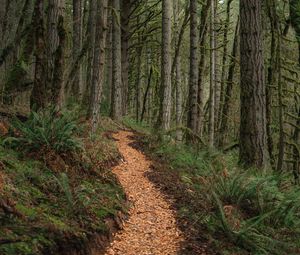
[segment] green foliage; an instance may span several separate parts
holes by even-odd
[[[197,204],[184,202],[179,210],[179,216],[189,218],[190,222],[198,225],[200,229],[208,229],[208,239],[212,240],[220,254],[255,254],[259,255],[266,254],[297,254],[300,247],[300,189],[289,182],[290,176],[280,175],[270,172],[264,173],[254,169],[244,170],[238,164],[238,155],[236,151],[226,154],[219,152],[200,151],[182,144],[174,144],[172,140],[154,140],[150,135],[143,138],[153,155],[162,159],[170,166],[171,171],[178,171],[181,183],[185,185],[187,194],[191,197],[186,201],[198,201]]]
[[[60,176],[57,178],[56,176],[55,178],[61,189],[65,195],[66,198],[70,209],[73,209],[74,205],[74,201],[72,191],[69,183],[69,179],[66,173],[60,173]]]
[[[44,149],[54,150],[59,153],[82,150],[82,143],[74,136],[79,130],[73,115],[67,112],[61,113],[57,113],[54,107],[49,108],[49,109],[38,112],[33,112],[32,111],[27,121],[23,122],[16,118],[14,120],[11,124],[14,131],[14,136],[4,139],[4,144],[12,147],[13,148],[20,148],[29,151],[38,151]]]
[[[124,125],[125,125],[130,128],[137,131],[142,133],[149,134],[151,133],[151,129],[149,125],[147,123],[143,122],[137,122],[132,118],[128,117],[124,117],[123,120]]]
[[[290,10],[291,22],[296,32],[296,36],[299,43],[300,41],[300,2],[297,0],[290,0]]]
[[[93,172],[83,169],[85,164],[91,165],[95,168],[104,163],[99,161],[95,162],[87,160],[84,154],[88,151],[92,154],[96,154],[99,159],[104,159],[108,157],[100,154],[109,154],[112,160],[120,155],[115,152],[115,147],[109,146],[104,146],[105,150],[95,150],[92,142],[86,149],[88,138],[84,138],[85,148],[79,159],[83,161],[79,171],[75,162],[68,163],[68,172],[56,172],[46,167],[44,162],[33,160],[17,150],[6,147],[0,145],[0,192],[5,201],[11,201],[10,206],[22,216],[7,213],[0,209],[0,233],[1,239],[11,241],[6,244],[0,244],[0,254],[7,255],[18,254],[22,255],[57,254],[62,251],[57,250],[65,241],[69,245],[70,238],[77,244],[82,244],[94,233],[106,233],[107,229],[105,223],[106,217],[113,217],[119,210],[126,211],[124,203],[125,197],[122,189],[108,169],[103,169],[105,173]],[[96,133],[97,148],[103,144],[103,140],[108,143],[107,139],[102,139],[103,133]],[[17,129],[16,133],[22,133]]]
[[[8,90],[16,89],[20,89],[20,86],[22,86],[24,79],[28,72],[28,67],[24,60],[18,60],[13,66],[7,76],[6,80],[6,86]]]
[[[287,254],[300,246],[297,240],[300,236],[300,221],[299,217],[300,211],[300,190],[295,187],[291,187],[287,190],[282,184],[284,177],[271,174],[265,175],[260,173],[246,172],[238,170],[232,172],[227,177],[221,174],[217,174],[210,180],[207,198],[207,202],[212,204],[212,208],[208,223],[210,225],[209,229],[214,233],[220,231],[224,233],[228,239],[235,244],[248,250],[253,254]],[[293,233],[291,236],[285,233]],[[289,245],[284,245],[289,241]]]

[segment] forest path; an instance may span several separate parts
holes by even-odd
[[[176,255],[180,249],[181,243],[184,240],[183,235],[176,224],[175,211],[171,209],[171,203],[147,178],[145,174],[149,169],[151,162],[139,151],[130,146],[133,141],[133,132],[121,131],[113,135],[117,141],[117,145],[120,152],[124,158],[124,162],[114,168],[113,171],[117,176],[121,183],[130,201],[133,205],[129,211],[129,219],[124,224],[124,228],[115,235],[114,240],[106,251],[105,255]]]

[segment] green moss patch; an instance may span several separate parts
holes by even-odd
[[[64,245],[70,246],[75,245],[79,247],[96,234],[109,232],[105,224],[105,219],[115,217],[119,211],[126,212],[125,196],[121,187],[109,168],[114,163],[118,161],[119,155],[113,141],[104,136],[102,132],[98,132],[93,138],[87,134],[83,140],[84,147],[81,152],[61,154],[53,153],[50,157],[48,152],[32,154],[17,148],[10,149],[6,147],[0,146],[0,254],[6,255],[55,254]]]

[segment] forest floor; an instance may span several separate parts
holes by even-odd
[[[170,255],[178,253],[185,238],[183,234],[178,228],[175,215],[176,213],[172,207],[171,201],[146,177],[146,173],[150,170],[151,162],[142,153],[131,146],[133,142],[133,132],[121,131],[113,136],[117,141],[118,148],[124,159],[122,163],[114,168],[113,171],[119,179],[130,201],[133,205],[129,212],[129,220],[124,223],[123,230],[117,233],[110,247],[105,254],[110,255],[132,255],[137,254],[144,255],[148,254],[163,255],[169,254]]]

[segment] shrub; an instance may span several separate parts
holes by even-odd
[[[51,108],[37,112],[31,112],[27,120],[23,122],[16,118],[11,123],[12,131],[13,135],[4,140],[4,145],[8,145],[14,148],[20,148],[29,151],[38,151],[44,149],[48,149],[53,150],[59,153],[82,150],[82,144],[75,136],[79,130],[72,114],[66,112],[58,114],[54,107]]]
[[[220,175],[216,175],[211,179],[209,193],[207,197],[208,202],[212,203],[214,208],[211,213],[209,223],[212,233],[223,232],[228,239],[237,245],[246,249],[254,254],[290,254],[300,247],[296,240],[300,237],[300,222],[299,218],[300,210],[300,189],[296,187],[289,187],[282,185],[282,181],[286,177],[273,174],[256,174],[252,172],[241,172],[238,170],[228,176]]]

